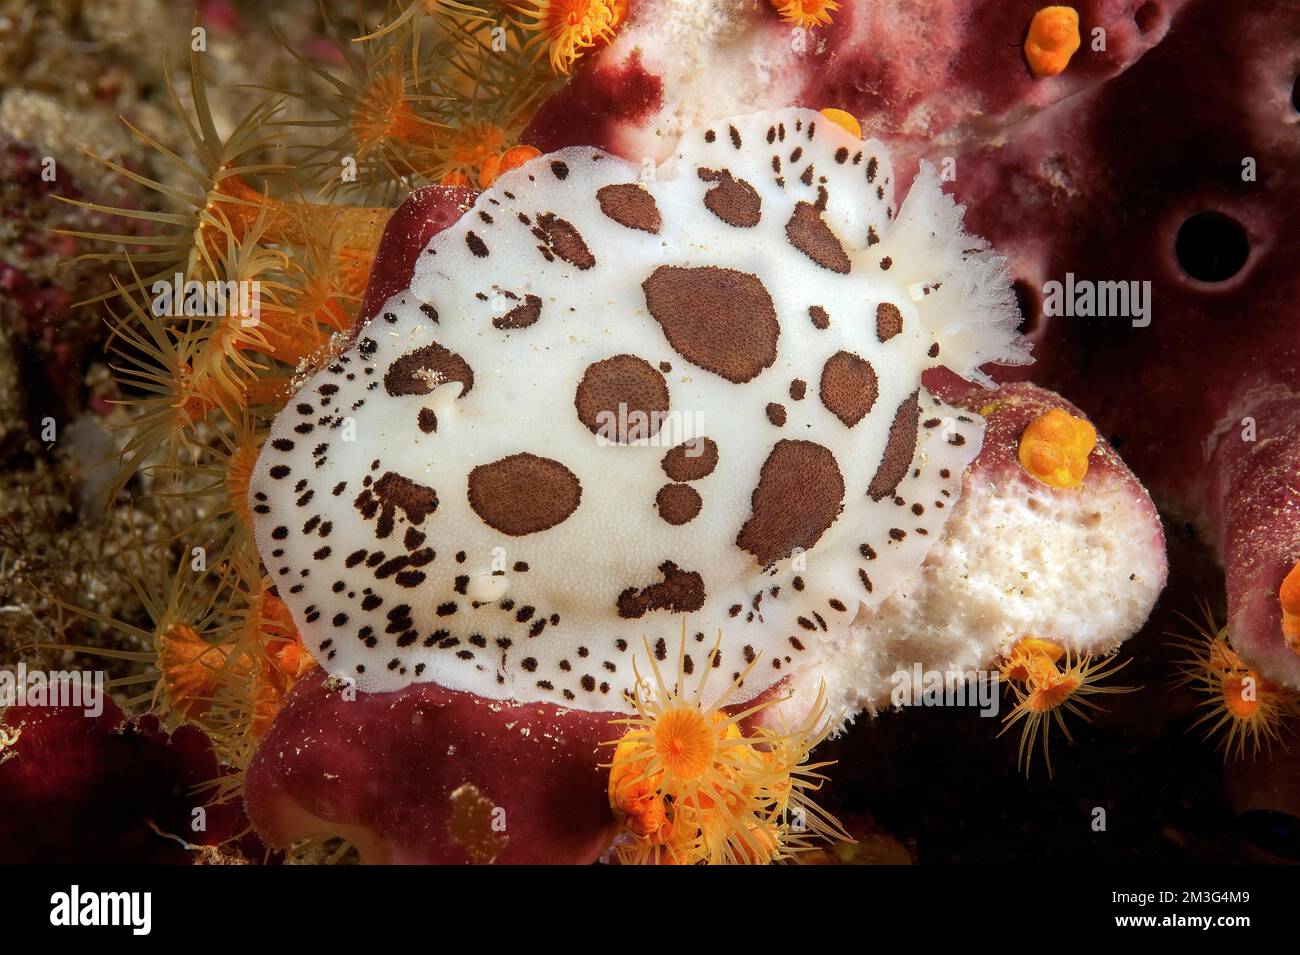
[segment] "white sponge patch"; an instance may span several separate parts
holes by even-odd
[[[955,673],[991,668],[999,655],[1024,636],[1048,637],[1077,653],[1108,654],[1145,622],[1164,583],[1148,569],[1164,566],[1160,542],[1152,533],[1150,516],[1127,484],[1103,474],[1090,476],[1085,492],[1055,490],[1020,479],[996,480],[976,474],[969,479],[942,541],[931,550],[919,574],[876,607],[863,607],[851,626],[820,640],[814,657],[791,679],[796,692],[790,707],[813,697],[823,677],[831,710],[842,719],[890,707],[893,688],[919,664],[922,670]]]

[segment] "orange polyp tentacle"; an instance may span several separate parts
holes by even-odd
[[[653,685],[641,677],[634,660],[633,669],[638,681],[633,697],[635,717],[611,721],[628,727],[617,741],[609,770],[608,792],[611,809],[625,826],[625,841],[617,844],[618,859],[625,863],[701,863],[768,862],[792,857],[810,846],[810,839],[849,840],[835,818],[816,807],[810,796],[825,777],[816,772],[830,763],[809,764],[808,755],[829,731],[824,692],[820,690],[800,725],[756,725],[748,732],[739,724],[789,697],[774,697],[735,713],[720,705],[743,681],[742,673],[712,706],[703,706],[704,680],[688,688],[684,627],[676,680],[667,683],[646,643],[654,680]],[[792,819],[801,820],[807,828],[792,826]]]
[[[293,365],[328,342],[329,332],[347,329],[353,320],[336,296],[359,297],[366,287],[378,245],[392,209],[377,207],[355,207],[279,200],[261,193],[235,174],[220,179],[209,210],[221,205],[215,214],[206,214],[200,232],[211,262],[223,258],[229,243],[256,234],[258,242],[309,247],[319,242],[321,236],[330,236],[333,252],[323,263],[320,276],[309,276],[296,308],[268,301],[261,304],[257,326],[222,327],[214,332],[195,359],[193,408],[187,407],[193,420],[203,420],[216,404],[242,404],[237,395],[255,384],[262,367],[239,357],[240,352],[261,353]],[[337,276],[337,290],[331,286],[330,272]]]
[[[473,185],[486,190],[501,170],[502,151],[508,141],[507,131],[496,123],[479,121],[468,123],[455,129],[448,135],[443,166],[447,171],[441,182],[446,185]]]
[[[162,682],[168,698],[186,717],[199,719],[208,712],[213,697],[221,685],[220,673],[227,664],[232,651],[232,647],[207,643],[192,627],[178,622],[167,628],[161,635],[158,665],[162,673]]]
[[[281,318],[263,316],[265,327],[264,342],[256,346],[245,346],[250,349],[291,365],[295,365],[327,340],[327,334],[321,332],[313,322],[301,318],[298,314],[290,312]]]
[[[447,11],[472,19],[488,20],[487,12],[474,4],[461,2],[457,0],[413,0],[396,18],[367,34],[354,38],[353,42],[359,43],[378,39],[407,24],[422,11],[427,15],[434,18]],[[506,6],[503,0],[500,6]]]
[[[244,403],[249,406],[267,405],[278,408],[284,404],[294,389],[291,375],[263,377],[248,383],[244,390]]]
[[[268,370],[264,364],[241,357],[241,353],[260,354],[294,365],[327,343],[331,332],[320,328],[312,318],[325,310],[308,312],[305,316],[283,308],[263,307],[256,338],[241,338],[222,329],[210,338],[196,357],[193,376],[194,393],[186,399],[183,409],[190,426],[206,418],[218,406],[231,410],[247,406],[259,389],[263,372]],[[277,379],[270,379],[276,385],[269,393],[277,403],[283,397]]]
[[[254,443],[243,443],[236,448],[229,461],[226,473],[226,484],[232,510],[246,528],[252,528],[252,521],[248,501],[249,486],[253,469],[257,460],[259,449]]]
[[[1028,773],[1036,741],[1040,741],[1049,776],[1052,772],[1049,745],[1050,730],[1055,723],[1070,740],[1070,733],[1063,720],[1064,713],[1072,713],[1086,720],[1089,716],[1083,708],[1098,709],[1097,705],[1085,698],[1094,695],[1132,692],[1137,687],[1103,686],[1100,681],[1122,668],[1126,663],[1094,662],[1091,655],[1066,652],[1059,662],[1051,660],[1055,641],[1043,641],[1050,653],[1033,653],[1018,645],[1011,653],[1020,655],[1018,659],[1007,658],[1001,671],[1014,681],[1011,687],[1015,700],[1014,708],[1004,719],[1000,736],[1017,723],[1021,725],[1019,761]],[[1020,676],[1007,672],[1011,666],[1020,667]]]
[[[440,146],[441,138],[438,128],[422,118],[407,106],[395,118],[390,135],[392,139],[402,142],[418,150],[431,152]]]
[[[656,736],[656,748],[666,768],[677,778],[685,780],[695,780],[711,766],[715,751],[714,732],[706,716],[697,709],[683,707],[667,711],[661,717]]]
[[[1238,655],[1227,645],[1226,640],[1221,639],[1213,641],[1206,655],[1206,664],[1215,671],[1221,674],[1245,669],[1245,665]]]
[[[337,274],[338,291],[346,296],[360,297],[365,291],[374,262],[377,245],[363,248],[353,248],[349,247],[338,249],[333,258]],[[340,310],[327,322],[340,331],[351,326],[351,319]]]
[[[206,419],[217,405],[216,401],[195,386],[194,377],[191,371],[186,370],[185,375],[186,380],[184,390],[173,406],[181,430],[187,429]]]
[[[1273,742],[1283,742],[1283,736],[1291,731],[1293,722],[1300,713],[1300,694],[1263,677],[1247,665],[1229,645],[1226,627],[1221,630],[1207,611],[1207,628],[1200,628],[1200,638],[1181,641],[1181,646],[1190,653],[1180,661],[1178,685],[1191,686],[1204,697],[1200,705],[1204,710],[1190,728],[1205,727],[1204,739],[1217,738],[1225,759],[1255,756],[1263,749],[1270,750]]]
[[[1073,672],[1061,672],[1054,663],[1042,657],[1037,657],[1031,662],[1029,680],[1030,689],[1025,700],[1025,706],[1032,712],[1045,713],[1058,708],[1073,695],[1083,681]]]
[[[354,136],[363,151],[384,142],[398,142],[417,149],[432,150],[438,146],[440,138],[437,126],[420,116],[407,98],[402,75],[399,71],[389,70],[376,77],[358,95],[350,120]]]
[[[315,660],[303,644],[287,608],[279,598],[264,589],[256,600],[256,612],[248,623],[255,631],[254,637],[266,647],[253,681],[253,714],[249,732],[254,740],[261,738],[277,716],[286,695],[300,677],[315,665]]]
[[[211,336],[194,359],[194,389],[215,405],[229,409],[242,406],[242,396],[246,381],[256,379],[258,371],[266,370],[265,366],[241,356],[241,352],[256,352],[266,350],[255,348],[249,341],[242,341],[230,329],[223,327]]]
[[[261,603],[260,607],[263,620],[263,629],[268,632],[277,633],[284,639],[297,640],[298,636],[291,614],[284,602],[268,590],[264,590],[260,596]]]
[[[348,286],[359,278],[363,288],[373,259],[372,255],[359,259],[350,259],[340,268],[335,268],[336,275],[330,274],[331,267],[327,262],[319,261],[309,270],[305,270],[299,289],[291,295],[285,305],[263,308],[261,316],[266,347],[259,350],[283,362],[295,365],[327,344],[333,332],[351,329],[353,318],[341,299],[354,296]]]
[[[1259,710],[1260,704],[1259,693],[1263,692],[1258,680],[1252,672],[1241,675],[1236,674],[1225,677],[1222,684],[1222,695],[1225,709],[1236,719],[1249,719]],[[1253,692],[1247,691],[1249,685]]]
[[[1065,648],[1059,643],[1048,638],[1028,636],[1018,641],[1005,655],[1001,670],[1004,677],[1013,681],[1023,683],[1028,681],[1039,666],[1038,661],[1045,661],[1049,666],[1053,666],[1065,656]]]
[[[284,363],[295,366],[327,345],[334,332],[350,327],[351,319],[343,310],[331,303],[302,306],[287,314],[283,321],[276,324],[273,333],[267,336],[268,347],[263,352]]]
[[[318,324],[325,325],[337,331],[344,331],[350,329],[354,322],[353,316],[341,306],[336,299],[332,298],[318,308],[313,317]],[[370,263],[373,264],[373,256]]]
[[[263,236],[265,241],[305,247],[323,236],[332,236],[336,249],[372,255],[394,210],[386,207],[366,207],[285,201],[267,196],[254,189],[239,176],[230,175],[222,178],[216,189],[217,197],[227,197],[234,201],[222,203],[222,209],[236,238],[242,238],[253,226],[264,209],[267,215]],[[219,236],[224,245],[225,236],[215,229],[204,237],[211,243]]]

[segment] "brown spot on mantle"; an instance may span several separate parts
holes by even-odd
[[[815,205],[800,200],[786,225],[786,232],[789,242],[817,265],[840,274],[848,274],[851,269],[851,262],[841,243],[823,220]]]
[[[625,619],[639,619],[649,611],[666,610],[672,613],[688,613],[698,611],[704,604],[706,593],[701,575],[696,572],[683,571],[672,561],[665,561],[658,566],[664,581],[641,588],[629,588],[621,593],[617,600],[618,614]]]
[[[628,228],[657,234],[661,226],[661,216],[653,195],[636,183],[618,183],[605,186],[597,190],[596,196],[602,212],[610,219]]]
[[[775,361],[780,328],[772,299],[759,278],[753,274],[711,266],[691,268],[664,265],[657,268],[642,284],[649,312],[660,323],[671,346],[687,360],[734,383],[747,383]]]
[[[899,405],[891,425],[883,458],[868,488],[868,494],[876,501],[894,494],[898,485],[906,475],[914,455],[919,415],[918,393],[914,392]]]
[[[791,555],[795,549],[810,550],[842,512],[845,492],[844,480],[833,453],[822,445],[802,440],[782,440],[777,442],[762,467],[758,483],[751,495],[751,515],[737,536],[736,545],[752,554],[760,566],[766,567]]]

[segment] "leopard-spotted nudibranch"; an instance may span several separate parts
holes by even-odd
[[[960,228],[961,213],[925,166],[899,208],[887,150],[808,110],[788,109],[723,120],[687,131],[666,163],[637,165],[593,148],[565,148],[502,175],[420,253],[409,287],[390,298],[350,345],[309,378],[274,422],[249,487],[257,543],[266,568],[309,648],[327,671],[373,693],[425,681],[488,698],[627,712],[637,652],[665,656],[685,618],[689,634],[684,667],[704,666],[720,629],[719,688],[743,675],[742,702],[818,661],[811,648],[896,591],[916,573],[960,494],[964,470],[981,448],[981,416],[945,405],[921,387],[922,372],[937,365],[984,383],[983,363],[1024,363],[1004,261]]]

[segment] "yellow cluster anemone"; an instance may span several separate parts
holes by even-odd
[[[627,0],[515,0],[510,5],[522,17],[521,24],[535,35],[529,46],[545,52],[555,74],[567,74],[586,51],[613,38],[626,13]]]
[[[1204,710],[1191,726],[1192,731],[1204,726],[1204,740],[1216,739],[1225,759],[1255,757],[1263,750],[1270,753],[1274,742],[1285,746],[1285,737],[1293,733],[1295,720],[1300,716],[1300,694],[1269,680],[1247,665],[1231,647],[1227,628],[1218,626],[1207,607],[1204,625],[1194,624],[1195,635],[1177,638],[1175,645],[1186,654],[1177,661],[1179,673],[1174,681],[1175,685],[1191,687],[1202,699],[1199,705]]]
[[[564,83],[553,65],[568,69],[589,48],[610,38],[626,13],[625,0],[521,3],[506,0],[403,0],[379,28],[339,32],[321,7],[342,62],[287,50],[304,67],[301,85],[255,95],[243,117],[219,131],[203,74],[209,60],[190,55],[187,91],[177,90],[164,63],[176,137],[127,125],[149,154],[143,165],[101,160],[143,193],[134,201],[113,206],[74,199],[91,220],[117,223],[64,234],[90,248],[83,257],[108,264],[110,286],[86,302],[107,313],[109,362],[116,383],[112,421],[125,434],[111,502],[139,492],[163,506],[149,516],[150,540],[125,531],[113,542],[142,565],[124,569],[143,610],[117,619],[93,607],[58,605],[118,635],[121,648],[57,645],[131,664],[109,687],[126,692],[128,709],[149,711],[172,723],[195,721],[209,734],[227,771],[215,785],[230,792],[297,679],[315,664],[260,565],[250,528],[249,479],[270,422],[289,399],[300,376],[325,362],[353,327],[381,238],[395,206],[418,187],[440,182],[486,187],[499,175],[540,155],[518,141],[540,103]]]
[[[418,26],[417,20],[421,12],[432,18],[467,18],[473,20],[489,20],[487,14],[481,7],[458,0],[416,0],[407,5],[397,16],[386,24],[369,33],[355,38],[354,42],[363,42],[381,38],[403,27]]]
[[[210,574],[197,574],[189,558],[177,562],[174,573],[164,567],[171,554],[164,542],[147,540],[133,534],[123,555],[124,570],[148,617],[146,626],[120,620],[92,608],[78,607],[49,595],[53,603],[121,635],[123,644],[141,649],[45,644],[42,649],[74,650],[87,655],[137,663],[146,667],[140,672],[107,681],[109,691],[132,693],[126,700],[127,709],[143,707],[169,720],[194,722],[204,729],[223,763],[237,768],[246,765],[255,745],[276,717],[287,693],[316,662],[303,645],[286,607],[274,594],[254,551],[230,553]]]
[[[207,642],[189,623],[175,622],[166,627],[159,636],[158,666],[161,674],[160,686],[165,692],[172,707],[189,719],[201,722],[211,709],[212,703],[222,684],[223,671],[232,666],[241,667],[240,661],[230,664],[230,646]]]
[[[499,20],[470,4],[429,0],[413,3],[388,26],[355,40],[361,48],[341,50],[350,76],[339,77],[294,54],[334,88],[328,96],[301,96],[309,106],[333,114],[329,120],[299,120],[289,125],[333,130],[328,146],[314,146],[303,156],[324,193],[350,193],[391,202],[405,191],[426,182],[487,188],[498,173],[513,167],[507,162],[536,106],[561,84],[556,72],[536,55],[547,35],[538,32],[538,23],[507,15],[520,12],[509,0],[497,0]],[[351,156],[357,164],[350,177],[340,177],[339,156]],[[416,15],[423,6],[431,16],[427,30]]]
[[[784,21],[798,27],[807,28],[830,25],[832,21],[832,14],[840,9],[841,4],[835,0],[769,0]]]
[[[83,200],[60,197],[60,201],[94,212],[146,226],[119,233],[58,230],[59,234],[110,246],[107,250],[85,253],[83,259],[125,264],[145,270],[144,286],[151,287],[155,280],[170,280],[177,271],[193,279],[203,275],[216,221],[211,212],[222,199],[222,186],[231,178],[282,173],[283,165],[256,161],[261,152],[274,146],[277,138],[268,131],[283,106],[279,96],[258,101],[224,138],[217,130],[210,109],[196,53],[190,60],[190,89],[193,111],[184,106],[168,73],[164,79],[176,117],[188,134],[195,161],[185,159],[149,133],[123,120],[129,131],[170,169],[170,176],[156,179],[138,173],[110,160],[94,157],[112,171],[144,188],[171,207],[166,211],[106,206]],[[114,296],[114,289],[79,304],[88,304]],[[186,186],[170,186],[162,179],[174,177]]]
[[[173,623],[162,633],[159,656],[160,680],[159,687],[169,705],[201,724],[223,751],[245,756],[271,726],[284,700],[296,681],[316,664],[304,646],[286,607],[261,577],[259,568],[243,567],[233,569],[229,586],[243,589],[243,607],[219,627],[209,624],[200,631],[185,623]]]
[[[799,727],[759,725],[758,716],[789,697],[769,697],[744,707],[724,708],[725,701],[741,686],[743,673],[711,705],[706,705],[706,686],[718,651],[716,644],[691,690],[683,632],[675,677],[667,682],[647,642],[645,648],[654,682],[645,680],[634,657],[637,681],[632,701],[637,715],[613,722],[627,729],[614,746],[608,789],[611,807],[626,826],[616,850],[620,863],[632,864],[763,864],[793,859],[822,840],[852,841],[836,819],[818,806],[811,796],[827,778],[819,771],[832,764],[809,762],[811,750],[826,737],[828,723],[825,699],[820,692]]]
[[[356,195],[369,202],[394,203],[419,179],[429,179],[445,124],[437,109],[445,99],[434,87],[433,59],[449,59],[454,52],[446,39],[422,56],[417,22],[401,17],[396,23],[366,39],[370,41],[360,45],[339,40],[336,46],[343,61],[341,69],[326,69],[282,40],[287,52],[319,80],[320,92],[283,91],[282,96],[301,101],[311,118],[284,120],[278,124],[294,132],[310,132],[310,137],[295,137],[290,146],[298,174],[315,183],[321,196]],[[340,32],[326,13],[327,28],[337,36]]]
[[[1001,735],[1019,723],[1022,732],[1018,753],[1018,764],[1029,774],[1034,751],[1040,738],[1043,756],[1049,776],[1053,773],[1048,741],[1054,723],[1070,743],[1074,742],[1064,716],[1068,713],[1088,721],[1091,712],[1100,709],[1089,697],[1096,695],[1132,692],[1136,687],[1102,686],[1100,682],[1124,667],[1128,661],[1117,662],[1112,658],[1095,661],[1090,655],[1072,653],[1060,643],[1048,638],[1029,636],[1020,640],[1004,654],[999,666],[1002,679],[1008,683],[1015,702],[1012,710],[1005,718]]]

